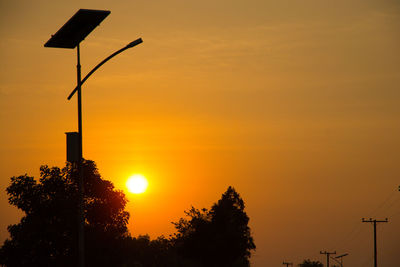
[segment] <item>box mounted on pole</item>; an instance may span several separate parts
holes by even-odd
[[[79,162],[81,157],[80,152],[80,142],[79,133],[77,132],[66,132],[67,150],[67,161],[73,163]]]

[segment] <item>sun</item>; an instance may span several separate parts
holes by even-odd
[[[136,194],[140,194],[145,192],[148,186],[148,182],[146,178],[143,175],[139,174],[135,174],[131,176],[130,176],[127,181],[126,184],[127,187],[130,192]]]

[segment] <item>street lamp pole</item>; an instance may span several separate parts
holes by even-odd
[[[80,54],[80,46],[78,43],[77,48],[77,76],[78,100],[78,124],[79,142],[79,150],[80,158],[81,160],[83,159],[83,155],[82,136],[82,106],[81,85],[81,73]]]
[[[71,92],[67,99],[70,100],[76,91],[77,92],[78,104],[78,124],[79,146],[79,158],[80,160],[78,165],[79,171],[79,187],[78,191],[79,197],[79,221],[80,219],[79,228],[78,246],[79,254],[79,266],[84,266],[84,205],[83,207],[84,199],[84,188],[83,165],[83,152],[82,129],[82,98],[81,94],[82,84],[98,69],[105,63],[112,58],[126,50],[126,49],[131,48],[143,42],[141,38],[140,38],[128,44],[128,45],[123,48],[115,52],[106,58],[97,65],[86,75],[84,79],[81,79],[80,51],[80,44],[77,45],[77,85],[75,89]]]
[[[143,42],[141,38],[140,38],[128,44],[128,45],[123,48],[115,52],[106,58],[97,65],[86,75],[84,79],[81,79],[80,49],[80,44],[77,45],[77,86],[71,93],[68,97],[69,101],[76,91],[77,92],[78,104],[78,125],[79,147],[79,161],[78,165],[79,171],[79,185],[78,189],[79,199],[79,231],[78,242],[79,266],[84,266],[84,220],[85,222],[84,213],[84,186],[83,163],[83,157],[82,124],[82,90],[82,85],[95,71],[112,58],[129,48],[133,47]]]
[[[78,241],[78,266],[83,267],[85,266],[84,239],[84,226],[85,222],[84,209],[84,185],[83,162],[83,153],[82,130],[82,107],[81,84],[81,75],[80,52],[80,43],[77,46],[77,72],[78,102],[78,120],[79,152],[78,172],[79,178],[78,194],[79,196],[79,218]]]
[[[74,93],[78,92],[78,133],[74,132],[67,133],[67,160],[77,166],[78,172],[79,215],[78,240],[78,266],[85,267],[84,247],[84,227],[85,223],[84,208],[84,184],[83,161],[82,123],[82,97],[81,93],[82,85],[95,71],[110,59],[127,49],[142,43],[142,39],[140,38],[128,44],[128,45],[112,54],[101,62],[87,74],[83,80],[81,77],[80,50],[80,42],[110,14],[110,11],[102,10],[97,10],[81,9],[72,17],[45,43],[44,47],[65,48],[77,48],[77,85],[68,98],[69,101]]]

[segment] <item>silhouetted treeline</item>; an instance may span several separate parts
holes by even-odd
[[[234,188],[229,187],[218,202],[209,209],[197,209],[193,207],[185,213],[186,217],[174,223],[177,232],[168,238],[162,237],[152,240],[147,236],[132,237],[127,229],[129,214],[125,209],[127,200],[123,192],[115,189],[110,181],[102,179],[93,161],[84,161],[85,243],[85,258],[86,266],[97,266],[174,267],[200,267],[249,266],[249,259],[255,246],[248,224],[249,219],[244,210],[244,202]],[[76,170],[69,164],[62,169],[56,167],[50,168],[44,165],[40,169],[40,177],[38,181],[27,175],[11,178],[11,183],[7,189],[10,204],[15,206],[24,212],[24,216],[19,223],[8,227],[10,238],[6,240],[0,250],[0,264],[11,267],[16,266],[75,266],[77,262],[78,214],[78,183]]]
[[[324,266],[321,262],[317,261],[312,261],[309,259],[307,259],[305,260],[297,266],[302,267],[322,267]]]

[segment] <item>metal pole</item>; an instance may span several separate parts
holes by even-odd
[[[78,104],[78,121],[79,143],[79,155],[80,153],[78,165],[79,171],[79,183],[78,187],[79,201],[79,221],[78,242],[78,266],[84,267],[85,263],[84,252],[84,221],[85,223],[84,216],[84,184],[83,165],[82,130],[82,114],[81,91],[81,75],[80,52],[80,46],[78,43],[77,48],[77,70]]]
[[[82,113],[81,94],[81,73],[80,54],[80,46],[78,43],[77,48],[77,77],[78,97],[78,130],[80,137],[80,158],[82,159],[83,154],[82,153],[83,149],[82,144]]]
[[[374,267],[377,267],[377,249],[376,234],[376,224],[377,220],[376,219],[372,222],[374,222]]]
[[[364,220],[366,219],[362,218],[362,222],[373,223],[374,227],[374,267],[377,267],[377,234],[376,229],[377,223],[386,222],[387,224],[388,220],[387,218],[384,220],[380,220],[374,219],[373,221],[371,217],[369,220]]]
[[[320,254],[325,254],[327,258],[327,267],[329,267],[329,256],[332,254],[336,254],[336,251],[332,252],[323,251],[325,252],[320,251]]]
[[[327,260],[327,267],[331,266],[329,264],[329,253],[326,254]]]

